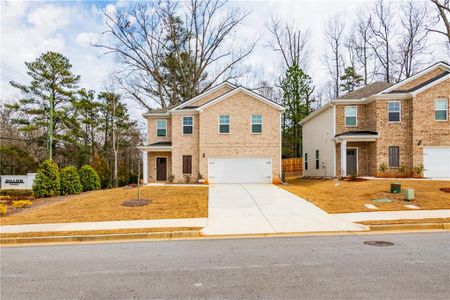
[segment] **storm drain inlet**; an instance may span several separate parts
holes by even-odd
[[[364,244],[372,246],[376,246],[380,247],[387,246],[393,246],[394,244],[394,243],[386,241],[365,241]]]

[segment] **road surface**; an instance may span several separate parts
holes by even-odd
[[[5,248],[1,248],[1,299],[101,299],[180,298],[251,299],[255,298],[336,299],[450,299],[450,232],[424,233],[273,238],[160,241],[100,244],[88,244]],[[376,240],[393,242],[394,246],[380,247],[367,245],[362,242]]]

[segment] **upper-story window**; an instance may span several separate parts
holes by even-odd
[[[388,104],[388,121],[392,123],[397,123],[401,121],[401,102],[399,101],[389,101]]]
[[[219,118],[219,133],[225,134],[230,132],[230,119],[229,115],[220,115]]]
[[[193,133],[193,117],[191,116],[184,116],[183,119],[183,134],[189,135]]]
[[[167,120],[166,120],[161,119],[156,121],[156,133],[158,137],[166,137],[167,135]]]
[[[349,127],[353,127],[357,126],[357,107],[355,106],[346,106],[345,109],[345,126]]]
[[[263,120],[262,115],[252,115],[251,118],[251,132],[255,134],[256,133],[262,133]]]
[[[438,121],[447,121],[448,119],[448,100],[446,99],[436,99],[435,102],[435,120]]]

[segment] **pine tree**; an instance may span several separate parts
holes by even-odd
[[[344,72],[344,73],[340,78],[340,79],[342,83],[340,85],[342,90],[346,92],[350,92],[361,85],[362,84],[364,79],[361,75],[357,74],[354,68],[352,67],[347,67]]]
[[[301,128],[300,121],[304,118],[311,112],[311,104],[315,101],[310,98],[314,90],[311,77],[307,74],[297,65],[293,65],[286,71],[285,76],[281,81],[283,107],[287,108],[284,114],[283,138],[286,144],[293,144],[293,147],[287,147],[284,153],[289,156],[300,157],[302,152],[301,149]],[[287,149],[293,149],[293,153],[287,153]]]
[[[8,106],[16,111],[16,116],[11,120],[16,124],[18,124],[21,131],[37,131],[41,130],[44,136],[48,134],[48,140],[49,158],[52,159],[53,155],[53,151],[59,140],[71,140],[70,135],[66,135],[65,129],[72,127],[74,119],[70,109],[74,94],[76,91],[80,76],[73,74],[71,70],[72,66],[67,58],[61,54],[53,52],[46,52],[33,62],[26,62],[27,74],[31,77],[31,81],[28,85],[19,83],[12,81],[10,84],[23,92],[24,97],[16,103]],[[43,132],[42,128],[49,128]],[[55,142],[52,141],[54,136]]]

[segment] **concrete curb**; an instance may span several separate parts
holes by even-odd
[[[75,242],[82,242],[105,241],[121,240],[144,239],[164,239],[168,240],[174,238],[191,238],[200,237],[200,231],[175,231],[171,232],[161,232],[139,233],[115,234],[91,235],[67,236],[59,236],[37,237],[11,238],[0,238],[0,245],[26,244],[45,243]]]
[[[420,223],[418,224],[402,224],[380,225],[371,225],[369,226],[371,231],[389,231],[410,230],[430,230],[437,229],[446,230],[450,230],[450,223]]]

